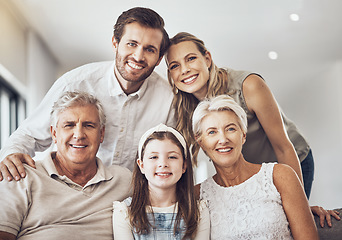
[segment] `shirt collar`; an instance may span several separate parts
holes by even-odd
[[[98,183],[102,181],[107,181],[112,179],[113,178],[113,174],[103,165],[102,161],[98,158],[96,158],[97,166],[97,172],[95,176],[89,181],[88,182],[85,187],[90,185]]]
[[[118,96],[124,94],[125,94],[122,89],[114,73],[115,63],[115,61],[113,61],[113,63],[106,73],[106,77],[108,80],[108,85],[109,95],[112,96]]]
[[[53,177],[51,176],[55,175],[59,176],[58,172],[56,168],[52,159],[54,156],[55,158],[56,152],[51,152],[42,162],[43,167],[45,168],[50,177]]]
[[[151,77],[150,75],[149,77],[145,79],[143,84],[141,86],[137,92],[130,94],[133,96],[137,96],[138,100],[144,95],[147,90],[149,80]],[[153,74],[152,72],[151,76]]]
[[[84,188],[90,185],[99,183],[99,182],[103,181],[107,181],[113,178],[113,174],[103,165],[102,161],[98,158],[96,158],[97,166],[97,172],[94,177],[90,180],[88,182],[84,187]],[[61,179],[63,179],[63,175],[62,177],[58,172],[52,159],[56,154],[56,152],[51,152],[53,153],[49,154],[47,158],[43,161],[42,162],[43,167],[45,168],[50,177],[56,176]]]

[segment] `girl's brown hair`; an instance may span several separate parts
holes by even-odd
[[[170,132],[154,132],[148,137],[143,145],[141,152],[141,156],[143,157],[147,144],[152,140],[162,140],[169,139],[178,146],[182,153],[183,159],[187,167],[185,172],[177,183],[176,190],[176,198],[178,205],[178,210],[175,221],[174,233],[178,232],[180,228],[180,222],[182,218],[186,227],[186,231],[183,239],[191,239],[195,236],[199,220],[199,211],[196,199],[194,193],[194,186],[192,165],[188,147],[185,150],[178,139]],[[132,201],[129,210],[129,214],[130,222],[135,232],[139,234],[148,234],[152,226],[147,217],[146,208],[151,206],[149,195],[148,181],[144,175],[141,172],[137,164],[135,164],[132,181],[133,189]]]

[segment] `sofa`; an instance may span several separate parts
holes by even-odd
[[[318,216],[314,216],[314,220],[315,220],[318,231],[318,232],[320,239],[321,240],[342,240],[342,220],[339,221],[334,218],[332,218],[332,226],[331,228],[326,225],[326,222],[324,228],[321,227],[319,222],[319,218]],[[342,219],[342,208],[338,209],[333,209],[339,212],[341,214],[339,215]]]

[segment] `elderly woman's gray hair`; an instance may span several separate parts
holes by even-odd
[[[50,116],[51,124],[52,126],[56,126],[58,121],[58,118],[59,114],[68,108],[73,107],[80,106],[91,105],[95,106],[98,111],[99,117],[100,126],[102,127],[105,126],[106,121],[106,117],[104,111],[103,106],[99,100],[92,95],[88,93],[84,92],[74,92],[68,91],[64,93],[63,93],[58,100],[54,103]]]
[[[247,117],[245,112],[242,107],[237,104],[234,99],[227,95],[220,95],[212,98],[205,99],[199,103],[194,112],[192,118],[192,127],[194,134],[196,138],[202,135],[201,128],[201,123],[204,117],[205,117],[210,113],[216,111],[231,111],[235,113],[238,118],[240,126],[244,133],[247,133]]]

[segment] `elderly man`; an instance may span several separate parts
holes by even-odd
[[[36,240],[43,239],[73,240],[78,239],[113,239],[112,220],[112,201],[117,200],[122,200],[129,196],[129,183],[131,179],[131,172],[127,169],[119,166],[111,165],[107,169],[96,155],[99,147],[104,138],[105,126],[105,114],[102,106],[96,98],[86,93],[66,92],[55,102],[51,115],[51,136],[57,147],[57,151],[50,154],[42,161],[38,161],[35,169],[25,165],[27,176],[19,181],[0,181],[0,239],[32,239]]]

